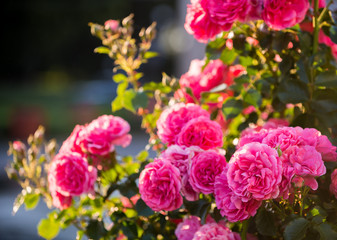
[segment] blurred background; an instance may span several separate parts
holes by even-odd
[[[19,0],[3,2],[0,11],[1,24],[0,91],[0,221],[0,239],[38,239],[36,228],[39,219],[45,217],[48,211],[43,202],[40,202],[36,210],[26,212],[23,207],[14,217],[11,213],[12,204],[20,189],[15,182],[8,180],[4,168],[10,159],[7,155],[8,141],[19,139],[23,141],[41,125],[45,125],[47,139],[55,138],[61,143],[69,135],[76,124],[84,124],[103,114],[111,114],[111,102],[115,96],[116,86],[112,80],[113,62],[105,55],[100,55],[93,52],[94,48],[100,45],[100,41],[91,35],[88,22],[103,24],[107,19],[122,19],[131,13],[135,14],[135,31],[139,32],[140,28],[149,26],[153,21],[157,22],[158,35],[153,44],[152,51],[159,52],[159,56],[149,61],[141,70],[145,73],[142,81],[161,81],[161,72],[177,77],[187,71],[190,61],[195,58],[202,58],[204,53],[204,45],[197,43],[192,36],[188,35],[183,27],[188,0],[71,0]],[[142,150],[147,143],[147,136],[140,130],[140,120],[124,111],[116,113],[130,122],[133,136],[132,149],[117,149],[121,153],[135,154]],[[61,233],[57,239],[75,239],[75,229],[70,229]]]

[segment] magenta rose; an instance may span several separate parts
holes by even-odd
[[[175,234],[178,240],[191,240],[193,237],[195,233],[201,226],[200,220],[198,217],[194,216],[189,216],[185,218],[184,218],[182,222],[178,224],[176,230],[175,229]]]
[[[200,153],[193,158],[189,173],[189,181],[193,189],[197,192],[201,192],[205,194],[210,194],[214,192],[214,185],[215,179],[223,170],[227,164],[225,157],[212,150],[204,151],[204,152]]]
[[[79,144],[85,152],[96,155],[104,156],[114,151],[115,149],[115,145],[119,145],[125,147],[129,145],[131,141],[132,137],[128,133],[130,130],[130,125],[122,118],[110,115],[103,115],[94,120],[83,129],[79,134]]]
[[[161,159],[155,159],[155,161],[147,165],[144,170],[140,173],[139,182],[139,190],[141,197],[148,206],[155,211],[159,211],[163,210],[170,211],[178,209],[183,203],[183,199],[180,194],[181,186],[181,179],[180,175],[179,170],[175,167],[168,161]]]
[[[199,229],[194,235],[194,236],[192,240],[212,240],[210,239],[218,240],[222,239],[222,240],[226,239],[227,240],[236,240],[240,239],[239,237],[228,228],[222,225],[223,224],[211,223],[207,223],[199,228]]]
[[[330,191],[337,199],[337,169],[336,169],[332,172],[331,177]]]
[[[187,6],[187,12],[184,26],[187,32],[195,37],[199,42],[206,43],[209,39],[213,39],[223,30],[223,26],[222,26],[217,23],[210,20],[210,16],[207,10],[203,7],[201,3],[204,0],[192,0],[192,4]]]
[[[181,103],[177,103],[169,108],[165,109],[161,114],[157,122],[157,127],[158,131],[157,132],[158,136],[163,143],[167,143],[169,145],[176,144],[178,136],[184,126],[192,119],[202,116],[209,118],[210,114],[199,106],[191,103],[187,104]]]
[[[181,194],[189,201],[197,201],[199,198],[199,192],[196,192],[191,185],[189,180],[189,176],[190,175],[186,174],[182,176],[182,185]]]
[[[262,143],[263,139],[267,136],[268,132],[268,130],[263,129],[259,131],[253,131],[249,132],[249,131],[242,132],[242,134],[237,145],[237,149],[238,149],[243,146],[249,143],[254,142]]]
[[[259,200],[263,200],[276,198],[279,194],[279,185],[282,179],[282,163],[278,156],[278,154],[276,150],[264,144],[254,142],[245,145],[234,153],[228,165],[228,170],[227,175],[229,187],[233,190],[233,192],[241,198],[244,203],[252,199]]]
[[[208,3],[207,4],[207,8],[211,17],[211,20],[216,23],[222,26],[224,26],[224,30],[228,31],[231,27],[231,24],[238,20],[244,21],[247,17],[251,9],[252,5],[250,1],[251,0],[203,0]]]
[[[197,146],[205,150],[212,149],[217,147],[221,147],[223,143],[223,139],[222,129],[220,125],[216,122],[209,119],[205,117],[198,117],[200,118],[195,118],[189,121],[182,129],[178,136],[177,143],[178,145],[191,146]]]
[[[237,196],[228,185],[227,172],[226,168],[220,175],[216,177],[214,188],[214,193],[216,205],[220,211],[221,215],[226,217],[229,221],[233,222],[242,221],[247,219],[255,215],[262,202],[263,201],[258,201],[254,199],[250,199],[248,202],[243,202],[240,197]]]
[[[97,170],[91,166],[89,166],[85,158],[83,158],[80,154],[76,153],[58,153],[54,158],[50,166],[48,174],[48,179],[50,191],[53,192],[55,191],[66,197],[73,196],[78,196],[84,193],[92,192],[94,187],[95,182],[97,177]]]
[[[304,19],[307,12],[309,8],[309,0],[265,0],[264,4],[264,8],[262,14],[262,18],[266,23],[270,27],[276,30],[280,30],[291,27],[299,23]]]

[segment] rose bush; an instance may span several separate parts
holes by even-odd
[[[55,238],[58,229],[74,225],[78,230],[77,240],[84,235],[91,239],[292,239],[337,239],[337,202],[336,198],[337,140],[337,64],[334,55],[337,42],[337,27],[334,1],[302,0],[295,1],[273,0],[192,0],[187,7],[185,29],[199,41],[207,44],[205,58],[193,60],[188,71],[177,79],[164,74],[161,82],[140,83],[140,66],[156,55],[150,51],[151,42],[155,36],[155,24],[139,31],[139,38],[134,38],[132,14],[121,21],[109,20],[103,25],[90,23],[92,34],[102,40],[102,44],[94,52],[105,54],[115,61],[113,80],[118,84],[117,96],[111,104],[114,112],[123,108],[142,118],[142,126],[150,136],[147,148],[136,156],[119,156],[114,146],[127,147],[131,142],[130,125],[118,116],[104,115],[83,126],[77,125],[58,151],[54,140],[46,144],[46,150],[42,151],[44,141],[42,127],[28,139],[28,147],[18,140],[9,145],[13,160],[7,170],[9,177],[17,179],[23,189],[14,204],[15,211],[23,204],[32,209],[41,196],[49,207],[57,207],[38,226],[39,234],[47,239]],[[154,160],[148,155],[149,148],[154,151]]]

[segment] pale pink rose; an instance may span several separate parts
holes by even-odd
[[[234,153],[228,165],[228,170],[227,175],[229,187],[233,190],[233,192],[241,198],[243,202],[249,201],[250,199],[263,200],[276,198],[279,194],[279,185],[282,179],[282,163],[278,156],[278,154],[276,150],[264,144],[254,142],[245,145]]]
[[[210,38],[211,40],[215,39],[216,35],[223,31],[223,27],[217,23],[210,20],[210,16],[207,10],[202,5],[199,0],[194,0],[191,5],[187,5],[187,12],[184,26],[187,32],[195,37],[199,42],[206,43]]]
[[[292,146],[298,146],[303,145],[305,144],[303,139],[301,136],[303,129],[299,127],[279,127],[281,128],[273,129],[269,130],[268,134],[267,135],[262,141],[262,143],[266,144],[271,147],[274,148],[280,148],[281,151],[285,151],[288,148]]]
[[[185,218],[184,218],[182,222],[178,224],[176,230],[175,229],[175,234],[177,238],[177,240],[191,240],[193,237],[196,231],[201,227],[200,218],[195,216],[189,216]]]
[[[158,136],[163,143],[167,143],[169,145],[176,144],[178,136],[184,126],[192,119],[202,116],[209,118],[210,114],[205,110],[203,110],[200,106],[191,103],[187,104],[182,103],[178,103],[164,110],[161,114],[157,122],[157,127],[158,131],[157,132]]]
[[[115,20],[110,20],[112,19],[108,20],[104,23],[105,29],[110,29],[112,31],[116,31],[118,29],[119,25],[119,21]]]
[[[216,178],[214,186],[214,193],[216,205],[220,211],[221,215],[226,217],[229,221],[233,222],[242,221],[247,219],[255,215],[262,202],[263,201],[259,201],[252,199],[246,202],[243,202],[240,197],[237,196],[228,185],[227,173],[227,169],[226,169]]]
[[[231,27],[231,24],[238,20],[245,21],[251,9],[252,5],[250,1],[251,0],[204,0],[205,2],[211,18],[211,21],[215,22],[220,25],[224,26],[224,30],[228,31]]]
[[[268,132],[268,130],[263,129],[259,131],[255,131],[250,129],[246,129],[248,130],[243,131],[240,138],[238,143],[237,145],[237,149],[238,149],[245,145],[249,143],[254,142],[262,143],[263,139],[267,136]]]
[[[175,167],[168,161],[161,159],[155,159],[155,161],[147,165],[144,170],[140,173],[139,182],[139,190],[141,197],[148,206],[155,211],[162,211],[160,210],[172,211],[177,209],[181,206],[183,202],[183,198],[180,194],[181,186],[181,179],[180,175],[179,170]]]
[[[75,152],[80,154],[83,156],[85,156],[85,154],[82,150],[81,146],[79,144],[79,133],[85,129],[85,126],[80,125],[76,125],[69,137],[64,141],[59,151],[59,153]]]
[[[330,191],[337,199],[337,169],[336,169],[332,172],[331,177]]]
[[[76,153],[58,153],[54,158],[51,164],[48,174],[48,180],[49,184],[50,192],[56,191],[66,197],[73,196],[78,196],[84,193],[92,192],[94,187],[95,182],[97,177],[97,170],[91,166],[89,166],[85,158],[83,158],[80,154]]]
[[[52,191],[54,192],[51,192],[53,206],[61,210],[62,210],[66,209],[70,207],[72,203],[72,197],[70,196],[65,196],[56,191]]]
[[[188,173],[188,169],[191,162],[191,160],[194,156],[203,151],[201,148],[194,146],[190,147],[175,145],[170,145],[165,151],[161,153],[160,158],[170,161],[173,165],[179,169],[181,176],[185,175]]]
[[[103,156],[114,151],[115,149],[115,145],[119,145],[125,147],[129,145],[131,141],[132,137],[128,133],[130,130],[130,125],[122,118],[110,115],[103,115],[94,120],[89,124],[83,130],[79,132],[78,137],[79,146],[81,146],[82,150],[91,154]]]
[[[239,240],[238,236],[235,234],[228,228],[220,224],[214,223],[209,223],[200,227],[198,231],[194,234],[194,236],[192,240]]]
[[[326,169],[320,153],[316,151],[314,147],[307,145],[299,147],[297,146],[292,146],[282,152],[281,161],[286,165],[290,165],[294,170],[296,175],[303,177],[308,176],[312,176],[316,177],[324,175],[326,173]]]
[[[189,181],[193,189],[197,192],[201,192],[204,194],[210,194],[214,192],[214,183],[215,179],[223,170],[227,164],[225,157],[212,150],[208,150],[198,154],[192,160],[191,169],[190,167],[189,176],[190,176]]]
[[[196,192],[192,187],[189,180],[189,176],[188,174],[184,174],[186,175],[182,176],[182,185],[181,194],[187,199],[185,200],[192,201],[197,201],[199,198],[199,192]]]
[[[205,150],[212,149],[217,147],[221,147],[223,143],[223,135],[221,127],[217,122],[213,121],[208,118],[202,116],[202,117],[192,119],[184,126],[178,136],[177,143],[178,145],[191,146],[197,146]]]
[[[309,8],[309,0],[265,0],[264,4],[264,8],[262,14],[262,18],[266,23],[270,27],[275,30],[281,30],[287,28],[292,27],[298,23],[302,22]]]

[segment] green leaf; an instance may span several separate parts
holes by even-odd
[[[337,239],[337,233],[331,226],[331,225],[326,222],[325,222],[321,224],[315,227],[315,228],[320,234],[321,240],[326,240]]]
[[[337,75],[335,70],[331,70],[319,74],[316,78],[315,84],[316,86],[333,87],[337,87]]]
[[[240,100],[236,100],[235,98],[231,97],[227,99],[223,106],[223,112],[226,117],[226,119],[231,119],[237,116],[242,112],[243,108],[243,102]]]
[[[127,238],[128,239],[137,239],[138,235],[137,226],[135,223],[136,222],[128,221],[123,221],[122,224],[122,229],[123,233]]]
[[[330,34],[330,37],[331,41],[335,43],[336,45],[337,43],[337,26],[333,25],[332,25],[329,30]]]
[[[125,74],[119,73],[117,75],[116,73],[113,77],[113,80],[117,83],[119,83],[123,81],[126,81],[127,80],[127,76],[123,75]]]
[[[125,91],[124,96],[122,100],[123,107],[132,112],[135,112],[135,109],[133,105],[133,99],[135,98],[136,94],[133,89],[128,89],[130,90]]]
[[[186,201],[184,198],[184,205],[186,208],[190,213],[191,214],[197,216],[201,218],[201,221],[204,225],[208,211],[211,205],[212,204],[204,199],[202,199],[195,201]]]
[[[139,153],[138,154],[136,157],[137,160],[141,162],[143,162],[147,159],[149,155],[148,151],[144,150],[145,151],[142,151]]]
[[[38,234],[42,237],[49,240],[54,238],[58,235],[60,228],[60,223],[49,217],[48,219],[42,219],[39,223],[37,229],[38,227]]]
[[[305,238],[306,232],[310,225],[310,223],[307,219],[301,218],[297,218],[289,223],[286,227],[284,232],[284,236],[285,240],[300,240]]]
[[[277,228],[275,224],[275,220],[274,213],[267,211],[264,207],[260,208],[255,219],[257,229],[259,233],[265,236],[271,236],[269,237],[275,236],[276,231],[277,233]]]
[[[232,50],[226,48],[226,49],[223,50],[220,56],[220,61],[221,59],[223,63],[227,65],[231,65],[236,58],[237,57],[237,53],[236,53],[233,48]]]
[[[101,177],[101,181],[104,186],[107,186],[108,185],[116,182],[118,174],[117,173],[115,170],[115,169],[112,168],[107,171],[105,171],[103,172]]]
[[[135,96],[132,100],[133,107],[136,109],[142,108],[146,108],[148,104],[148,97],[145,92],[136,92],[136,94]]]
[[[151,208],[146,205],[144,201],[140,198],[137,202],[135,206],[135,210],[137,211],[139,216],[149,217],[150,216],[154,214],[154,212]]]
[[[297,80],[297,79],[290,78],[282,81],[278,89],[278,90],[277,94],[280,100],[284,103],[301,103],[306,101],[309,99],[309,95],[308,86],[305,84]]]
[[[24,197],[24,201],[26,210],[34,209],[37,205],[39,201],[40,197],[40,195],[39,194],[31,193],[30,194],[26,194]]]
[[[149,51],[145,53],[144,56],[145,59],[148,59],[158,56],[158,53],[156,52]]]
[[[96,53],[103,54],[109,54],[110,53],[110,49],[106,47],[101,46],[94,49],[95,54]]]
[[[89,238],[94,240],[98,240],[106,234],[106,229],[105,231],[104,225],[102,221],[94,220],[90,220],[88,225],[86,229],[86,232]]]
[[[112,102],[111,104],[112,108],[112,112],[118,111],[119,110],[123,108],[122,101],[122,96],[117,96]]]
[[[247,104],[252,105],[256,107],[258,107],[260,106],[262,102],[262,98],[259,92],[256,90],[252,88],[251,88],[244,94],[244,98],[243,99]]]

